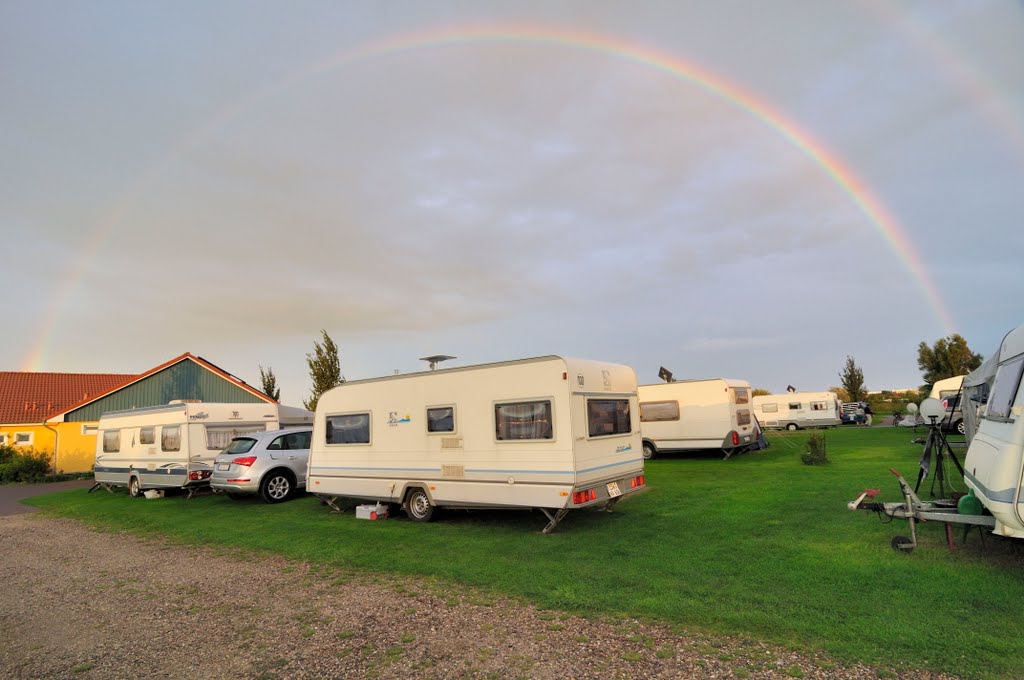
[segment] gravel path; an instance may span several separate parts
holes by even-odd
[[[92,530],[77,522],[38,515],[0,517],[3,587],[0,591],[0,676],[7,678],[132,678],[136,677],[243,678],[520,678],[862,678],[895,677],[864,666],[847,667],[754,642],[674,633],[667,627],[646,625],[630,619],[594,621],[541,610],[462,589],[415,580],[331,572],[280,558],[177,545],[162,539],[143,540],[130,535]],[[901,677],[934,678],[939,676],[916,672]]]

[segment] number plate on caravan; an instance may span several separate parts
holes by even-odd
[[[217,470],[224,471],[229,470],[230,468],[230,464],[228,463],[218,463],[217,466]]]
[[[622,495],[617,482],[612,482],[607,484],[607,488],[609,497],[616,497]]]

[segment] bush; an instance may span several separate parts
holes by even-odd
[[[824,434],[819,432],[814,432],[808,437],[807,444],[807,450],[801,456],[801,461],[806,465],[811,465],[826,464],[829,462],[826,454],[826,442]]]
[[[47,454],[30,449],[22,450],[9,445],[0,445],[0,483],[9,483],[13,482],[32,483],[45,481],[50,472],[50,462]]]

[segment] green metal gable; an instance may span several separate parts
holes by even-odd
[[[65,414],[65,422],[85,422],[98,421],[103,412],[162,405],[176,399],[199,400],[205,402],[236,403],[266,403],[266,401],[191,360],[186,359],[113,393]]]

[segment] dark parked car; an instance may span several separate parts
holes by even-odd
[[[843,404],[841,416],[841,423],[845,425],[850,424],[860,425],[866,423],[866,416],[863,409],[867,406],[865,402],[848,402]]]

